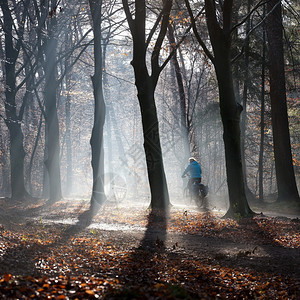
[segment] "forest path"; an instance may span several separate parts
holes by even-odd
[[[259,215],[255,218],[238,220],[221,219],[222,211],[198,211],[195,206],[175,205],[171,208],[169,216],[151,214],[146,205],[130,205],[126,203],[119,205],[108,203],[102,207],[91,222],[80,222],[80,216],[84,215],[89,206],[88,200],[65,200],[51,205],[41,202],[27,204],[2,202],[2,210],[0,214],[0,273],[41,276],[95,276],[112,280],[122,280],[133,285],[144,275],[144,269],[151,274],[147,280],[155,278],[156,282],[163,276],[173,278],[181,278],[175,280],[194,282],[196,290],[198,285],[191,276],[204,276],[205,284],[207,271],[215,282],[219,276],[229,276],[233,281],[236,276],[252,282],[256,280],[261,281],[268,287],[268,281],[272,281],[278,291],[281,287],[281,281],[292,286],[293,291],[300,290],[300,223],[298,218],[274,217]]]

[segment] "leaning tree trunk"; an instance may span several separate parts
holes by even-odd
[[[298,201],[300,200],[296,184],[292,160],[292,159],[287,108],[286,95],[284,65],[283,44],[282,35],[283,37],[282,26],[281,4],[276,0],[270,0],[267,4],[267,11],[271,12],[267,19],[267,34],[269,45],[269,65],[270,87],[271,109],[275,161],[278,196],[279,201]]]
[[[92,80],[94,95],[94,123],[92,131],[92,135],[90,141],[92,153],[92,161],[91,161],[93,172],[93,188],[91,200],[91,209],[96,211],[99,206],[103,204],[106,199],[104,191],[104,162],[103,139],[103,131],[105,119],[105,105],[103,93],[103,81],[102,66],[101,25],[101,14],[102,0],[89,0],[90,9],[92,17],[93,30],[94,34],[94,75],[92,76]]]

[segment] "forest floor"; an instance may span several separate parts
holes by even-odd
[[[208,207],[199,210],[194,206],[173,204],[168,215],[150,213],[146,205],[129,202],[119,204],[107,203],[102,206],[91,222],[86,216],[89,205],[89,200],[63,200],[51,205],[42,200],[28,203],[13,203],[7,199],[0,197],[0,299],[173,299],[300,299],[300,215],[294,211],[269,211],[269,207],[255,207],[259,214],[253,218],[233,220],[220,218],[225,213]]]

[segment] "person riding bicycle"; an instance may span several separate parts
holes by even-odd
[[[188,172],[190,177],[189,179],[187,187],[191,195],[191,188],[194,183],[200,184],[201,183],[201,179],[202,171],[200,164],[196,161],[194,157],[190,157],[192,158],[189,158],[189,164],[184,171],[182,175],[182,177],[183,179]]]

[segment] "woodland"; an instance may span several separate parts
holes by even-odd
[[[135,0],[0,0],[0,295],[1,299],[300,299],[300,125],[299,95],[300,83],[300,6],[297,1],[265,0]],[[208,187],[208,193],[200,207],[186,195],[187,179],[180,177],[193,156],[202,167],[202,183]]]

